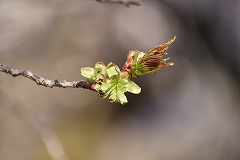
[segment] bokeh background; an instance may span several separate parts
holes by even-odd
[[[132,49],[146,51],[153,47],[166,41],[177,34],[177,40],[169,47],[169,55],[175,66],[159,70],[157,75],[148,75],[133,80],[143,89],[140,95],[127,94],[129,102],[125,106],[110,103],[106,100],[100,100],[97,94],[88,90],[78,89],[44,88],[23,77],[14,78],[4,73],[0,73],[0,160],[52,160],[49,151],[58,152],[57,146],[47,148],[46,143],[51,144],[51,138],[57,137],[63,148],[69,160],[233,160],[240,160],[240,22],[240,0],[142,0],[142,5],[128,8],[118,4],[102,4],[92,0],[0,0],[0,63],[19,69],[28,69],[40,76],[51,79],[58,79],[71,81],[84,79],[80,74],[80,67],[92,67],[98,60],[106,63],[113,62],[120,66],[125,62],[127,52]],[[51,126],[52,132],[40,132]],[[42,121],[50,126],[41,125]]]

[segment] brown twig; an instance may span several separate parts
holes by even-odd
[[[64,80],[62,81],[56,80],[58,79],[52,80],[46,79],[33,74],[30,70],[23,70],[13,69],[9,67],[2,64],[0,64],[0,70],[1,72],[9,74],[13,76],[13,77],[22,76],[27,78],[35,82],[39,85],[52,88],[52,87],[69,88],[76,88],[91,89],[91,88],[88,82],[83,80],[79,81],[76,81],[68,82]]]
[[[128,7],[131,5],[135,5],[138,6],[142,3],[141,2],[140,0],[95,0],[102,3],[115,3],[122,4]]]

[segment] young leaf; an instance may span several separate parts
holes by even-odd
[[[167,54],[167,50],[170,45],[176,38],[176,35],[175,37],[171,39],[166,43],[162,44],[164,45],[159,45],[155,47],[146,53],[137,51],[130,51],[128,55],[127,60],[123,66],[123,71],[125,71],[129,73],[131,77],[135,77],[142,76],[146,74],[152,73],[156,73],[156,71],[164,67],[165,67],[173,65],[173,63],[171,62],[167,62],[168,58],[163,59],[162,57]]]
[[[118,66],[112,63],[109,63],[107,66],[107,74],[109,78],[110,78],[115,75],[120,75],[120,70]]]
[[[119,103],[124,104],[128,102],[127,98],[124,94],[124,92],[118,91],[117,94],[117,98],[118,102],[121,102]]]
[[[132,81],[130,79],[127,85],[126,91],[130,92],[134,94],[139,94],[141,92],[141,88],[135,83]]]
[[[83,67],[85,68],[81,68],[81,75],[87,78],[87,79],[91,79],[92,77],[93,75],[94,77],[94,69],[89,67]]]

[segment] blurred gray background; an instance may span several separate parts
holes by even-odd
[[[127,94],[129,103],[123,105],[110,103],[106,100],[100,100],[97,94],[88,90],[78,89],[47,88],[40,86],[25,78],[21,77],[14,78],[4,73],[0,73],[0,160],[51,160],[46,145],[39,131],[26,121],[26,114],[19,116],[22,112],[27,112],[31,120],[37,119],[36,114],[52,127],[70,160],[240,160],[240,154],[240,20],[240,0],[142,0],[141,6],[132,6],[128,8],[118,4],[102,4],[92,0],[0,0],[0,63],[19,69],[28,69],[40,76],[51,79],[58,79],[70,81],[84,79],[80,74],[80,67],[93,67],[96,61],[102,61],[106,64],[112,61],[121,67],[125,61],[127,52],[132,49],[147,51],[156,45],[161,44],[177,34],[177,40],[169,47],[169,55],[175,66],[159,70],[156,75],[148,75],[133,80],[143,89],[140,95]]]

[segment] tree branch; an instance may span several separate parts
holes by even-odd
[[[37,112],[33,108],[23,106],[21,102],[15,99],[17,98],[12,97],[5,91],[1,88],[0,89],[0,106],[21,120],[29,125],[38,132],[44,143],[46,147],[46,149],[49,155],[52,160],[69,160],[68,156],[67,155],[64,150],[64,148],[57,134],[51,126],[46,119],[45,119]]]
[[[115,3],[122,4],[128,7],[131,5],[135,5],[138,6],[142,3],[141,2],[140,0],[95,0],[102,3]]]
[[[52,87],[69,88],[76,88],[91,89],[91,87],[88,82],[83,80],[79,81],[76,81],[68,82],[64,80],[62,81],[57,80],[59,79],[52,80],[46,79],[33,74],[30,70],[23,70],[13,69],[9,67],[2,64],[0,64],[0,70],[1,72],[9,74],[13,76],[13,77],[22,76],[27,78],[35,82],[39,85],[41,85],[47,87],[54,88]]]

